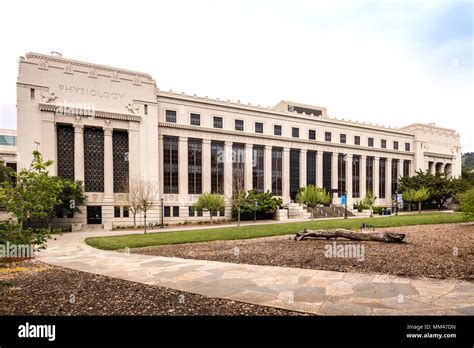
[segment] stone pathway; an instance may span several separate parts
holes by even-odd
[[[86,237],[109,235],[130,234],[123,232],[96,231],[68,233],[49,242],[47,249],[40,252],[38,259],[49,264],[150,285],[161,286],[212,297],[227,299],[323,315],[474,315],[474,283],[454,280],[412,279],[389,276],[325,271],[269,266],[237,264],[209,261],[162,257],[99,250],[86,245],[84,241]]]

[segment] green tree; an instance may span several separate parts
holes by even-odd
[[[55,217],[59,215],[65,215],[73,213],[82,213],[79,207],[84,205],[86,200],[84,193],[84,189],[82,181],[74,181],[56,176],[52,178],[52,181],[57,181],[61,188],[60,192],[58,194],[59,202],[49,214],[47,223],[50,231],[52,230],[52,223]]]
[[[296,201],[299,203],[304,204],[311,208],[312,213],[311,214],[311,218],[313,221],[314,217],[315,208],[323,203],[325,205],[331,203],[331,195],[325,189],[317,187],[313,185],[308,185],[299,192],[296,197]]]
[[[241,165],[234,167],[233,173],[233,177],[232,202],[232,207],[236,210],[237,214],[237,226],[240,227],[241,217],[241,213],[243,208],[246,204],[248,199],[247,194],[245,187],[244,167]]]
[[[474,188],[472,188],[460,195],[459,202],[460,200],[460,209],[464,214],[466,218],[468,218],[474,216]]]
[[[370,191],[367,191],[365,196],[363,200],[364,204],[370,209],[370,217],[373,217],[373,208],[377,198],[374,194],[372,190],[368,190]]]
[[[277,210],[283,203],[282,199],[274,196],[272,192],[268,191],[263,193],[259,193],[255,190],[250,190],[247,194],[247,198],[245,203],[242,209],[242,214],[249,216],[253,216],[255,208],[255,202],[256,204],[256,211],[257,219],[262,219],[266,218],[269,214],[274,214]],[[233,211],[233,216],[237,215],[236,214],[235,207]]]
[[[416,190],[414,200],[418,202],[418,213],[421,213],[421,205],[422,203],[430,198],[430,190],[425,187],[421,187],[420,189]]]
[[[5,162],[0,160],[0,184],[7,182],[13,182],[14,174],[14,170],[11,168],[5,165]]]
[[[412,188],[405,190],[402,194],[402,196],[403,200],[409,203],[408,206],[408,210],[411,211],[411,204],[416,201],[416,190]]]
[[[216,212],[221,210],[225,207],[225,203],[224,199],[221,195],[213,193],[206,192],[199,197],[197,202],[193,205],[193,209],[198,210],[206,211],[210,212],[210,223],[213,224],[212,215],[213,212]]]

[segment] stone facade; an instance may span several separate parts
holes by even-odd
[[[257,106],[160,90],[150,75],[142,73],[29,52],[25,58],[20,57],[17,87],[17,102],[19,168],[28,166],[37,141],[44,157],[56,161],[50,174],[57,175],[59,165],[62,169],[69,161],[63,144],[71,144],[70,156],[75,180],[84,180],[87,173],[96,173],[87,168],[89,160],[84,151],[95,146],[84,133],[89,129],[99,129],[99,150],[103,163],[97,172],[103,182],[103,189],[98,192],[87,192],[88,206],[101,207],[101,223],[106,227],[131,224],[131,216],[123,217],[128,198],[127,192],[114,192],[114,177],[117,165],[115,133],[124,132],[128,134],[126,159],[129,179],[140,178],[158,186],[157,204],[148,215],[148,221],[159,223],[164,210],[166,223],[207,219],[208,213],[190,215],[190,207],[197,199],[200,193],[211,191],[223,174],[221,191],[228,205],[222,218],[229,218],[233,181],[233,156],[238,148],[243,149],[245,189],[253,189],[256,163],[254,159],[258,148],[263,153],[261,190],[277,191],[285,203],[290,203],[295,187],[302,187],[314,180],[316,185],[340,190],[334,196],[333,204],[341,204],[340,192],[347,191],[349,205],[357,199],[364,197],[368,185],[372,187],[380,205],[391,205],[392,178],[402,175],[413,175],[417,169],[445,172],[450,176],[459,176],[461,172],[461,157],[459,136],[455,131],[430,125],[416,124],[402,128],[389,128],[328,117],[326,108],[285,101],[280,102],[274,108]],[[220,145],[222,168],[216,169],[213,154],[214,143]],[[64,132],[71,135],[64,142],[58,141],[58,126],[73,127]],[[86,224],[88,220],[85,212],[73,217],[70,222]],[[373,166],[373,180],[367,180],[366,165]],[[199,154],[189,155],[195,143]],[[281,173],[281,188],[277,184]]]

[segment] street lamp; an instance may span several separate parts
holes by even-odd
[[[162,197],[161,199],[161,221],[160,228],[164,228],[164,201]]]
[[[256,215],[258,204],[257,205],[257,201],[255,198],[254,203],[254,223],[256,223]]]

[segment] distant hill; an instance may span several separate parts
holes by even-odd
[[[463,168],[470,169],[474,169],[474,152],[469,152],[471,153],[466,153],[462,155],[462,164]]]

